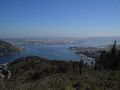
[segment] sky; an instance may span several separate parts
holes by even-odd
[[[7,38],[26,37],[94,37],[113,36],[120,36],[120,0],[0,0],[0,38]]]

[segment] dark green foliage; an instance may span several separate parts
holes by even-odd
[[[120,61],[120,52],[117,47],[116,45],[116,41],[115,40],[113,47],[112,46],[111,50],[107,51],[103,51],[101,54],[100,59],[99,58],[98,63],[101,67],[101,68],[106,69],[115,70],[119,69]]]
[[[74,62],[58,61],[52,61],[42,58],[36,56],[32,56],[30,57],[22,58],[18,59],[15,61],[9,64],[9,69],[12,73],[12,77],[11,78],[13,79],[25,83],[23,82],[28,82],[34,80],[32,81],[43,78],[50,75],[61,73],[68,73],[79,72],[79,69],[77,69],[78,65],[79,67],[79,62]],[[72,66],[74,63],[76,68],[74,68],[74,70],[73,70]],[[25,80],[26,81],[22,81],[21,78]]]
[[[11,77],[8,81],[7,79],[4,80],[0,78],[0,90],[119,90],[120,86],[120,72],[119,70],[117,71],[104,70],[98,71],[99,70],[94,71],[92,68],[88,68],[91,66],[86,67],[84,66],[88,66],[83,64],[85,63],[81,60],[80,62],[76,62],[70,61],[72,62],[60,61],[52,61],[42,58],[36,56],[32,56],[30,57],[20,58],[13,62],[8,65],[9,68],[8,68],[11,72]],[[82,69],[82,73],[78,72]]]
[[[95,62],[94,68],[95,72],[98,68],[97,62]]]
[[[117,52],[116,41],[115,39],[114,44],[111,50],[112,55],[115,55]]]
[[[79,72],[81,75],[83,67],[84,63],[85,62],[81,59],[79,63]]]

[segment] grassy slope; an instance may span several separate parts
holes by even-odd
[[[21,58],[10,64],[9,65],[9,70],[11,71],[12,75],[10,80],[4,80],[0,79],[0,90],[119,90],[120,86],[120,71],[95,71],[91,68],[90,67],[84,68],[84,70],[82,74],[79,74],[78,64],[77,62],[73,63],[75,64],[75,69],[73,70],[72,68],[73,62],[57,61],[49,61],[43,58],[37,57],[28,57],[26,58]],[[4,87],[3,85],[4,83]]]

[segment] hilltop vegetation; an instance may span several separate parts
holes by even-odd
[[[35,56],[26,57],[20,58],[11,63],[8,64],[8,68],[11,73],[11,75],[10,79],[2,78],[0,80],[0,90],[119,90],[120,88],[120,76],[119,63],[119,59],[118,55],[119,51],[116,47],[116,42],[115,42],[112,48],[108,51],[103,51],[100,56],[100,58],[98,58],[95,65],[93,63],[91,66],[81,60],[77,62],[69,61],[65,61],[47,60],[47,59]],[[107,53],[110,53],[109,56]],[[102,53],[105,52],[107,52],[106,53]]]
[[[103,51],[100,56],[100,58],[98,58],[97,62],[96,60],[96,63],[98,67],[99,68],[103,69],[116,70],[120,70],[120,50],[117,45],[115,40],[113,47],[109,50],[107,51]]]
[[[7,42],[0,40],[0,55],[9,55],[14,54],[20,51],[18,48]]]
[[[10,79],[1,79],[0,82],[0,86],[1,90],[118,90],[120,87],[119,88],[120,80],[120,71],[102,70],[94,70],[94,66],[87,66],[81,62],[76,62],[54,61],[50,61],[46,59],[38,57],[32,56],[31,57],[21,58],[20,58],[13,62],[8,65],[8,68],[11,72],[12,73]]]

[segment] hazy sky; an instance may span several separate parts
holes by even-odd
[[[120,0],[0,0],[0,38],[11,37],[39,37],[43,36],[54,37],[85,37],[104,36],[120,36]]]

